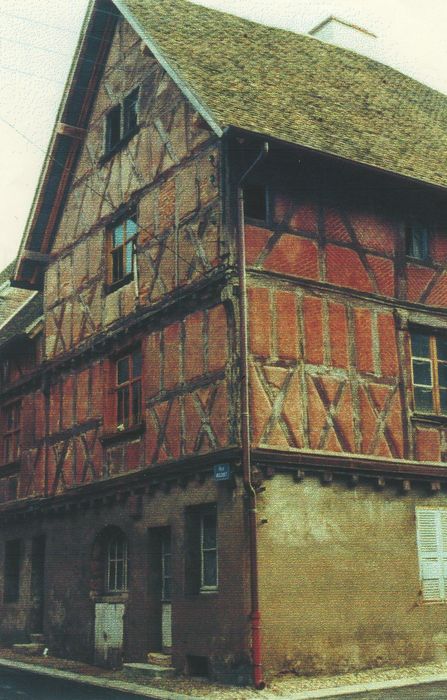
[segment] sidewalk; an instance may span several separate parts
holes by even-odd
[[[258,691],[248,688],[243,688],[213,684],[201,679],[181,677],[174,679],[151,679],[150,686],[128,681],[123,672],[106,670],[73,661],[51,657],[25,657],[8,649],[0,648],[0,666],[38,674],[88,685],[118,690],[141,697],[151,697],[160,700],[203,700],[207,698],[214,700],[252,700],[256,698],[264,700],[310,700],[319,698],[340,697],[347,694],[362,693],[374,690],[381,690],[442,681],[447,681],[447,663],[416,665],[404,668],[374,669],[333,676],[307,677],[299,677],[291,675],[278,676],[271,679],[266,690]]]

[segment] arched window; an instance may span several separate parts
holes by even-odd
[[[97,535],[93,544],[91,557],[90,590],[94,595],[100,596],[106,594],[126,592],[128,588],[128,545],[126,535],[118,528],[114,526],[108,526]]]
[[[127,541],[123,535],[119,534],[115,534],[108,539],[106,553],[106,575],[105,588],[106,592],[121,592],[127,590],[127,576],[128,562]]]

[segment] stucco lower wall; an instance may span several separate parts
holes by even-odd
[[[351,669],[434,659],[447,659],[447,605],[421,602],[416,540],[415,507],[422,506],[447,507],[447,495],[430,496],[422,488],[405,495],[392,486],[380,492],[366,484],[352,489],[342,483],[323,486],[317,478],[310,477],[298,484],[288,475],[276,475],[266,486],[258,504],[260,585],[265,667],[273,669],[289,669],[301,674],[343,671]]]

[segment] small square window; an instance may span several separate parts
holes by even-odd
[[[268,210],[267,187],[262,184],[252,183],[246,185],[244,188],[244,214],[246,219],[253,219],[262,222],[267,222],[268,214]]]
[[[429,244],[430,234],[428,226],[420,222],[412,222],[407,226],[406,235],[406,251],[407,255],[419,260],[425,260],[429,258]]]

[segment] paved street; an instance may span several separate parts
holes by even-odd
[[[135,700],[135,695],[68,682],[37,675],[30,673],[0,668],[0,700],[128,700]]]
[[[447,682],[441,682],[437,683],[433,683],[394,689],[388,689],[357,694],[352,694],[327,698],[327,700],[447,700]]]

